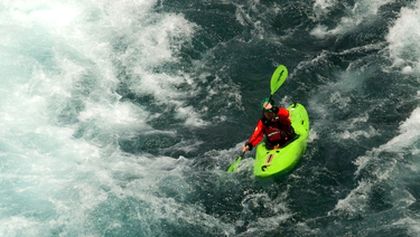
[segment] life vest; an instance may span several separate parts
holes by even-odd
[[[268,142],[273,144],[278,143],[276,144],[281,144],[285,143],[293,137],[293,129],[290,125],[286,124],[285,125],[283,120],[276,115],[275,117],[271,119],[267,119],[263,116],[262,121],[264,125],[263,132]]]
[[[289,129],[288,127],[281,123],[281,122],[278,116],[276,116],[270,120],[264,119],[263,122],[265,126],[263,131],[265,135],[267,140],[272,143],[279,142],[285,139],[287,139],[287,133]]]
[[[265,133],[266,137],[269,142],[276,142],[281,140],[282,138],[282,131],[280,129],[273,127],[268,127],[265,131]]]

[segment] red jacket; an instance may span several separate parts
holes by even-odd
[[[265,118],[264,117],[259,120],[255,129],[253,133],[248,140],[247,144],[252,146],[250,148],[254,147],[259,143],[261,142],[264,136],[270,136],[273,132],[276,133],[275,130],[285,131],[288,135],[292,130],[291,126],[291,122],[289,118],[289,112],[287,109],[283,108],[279,108],[277,112],[277,116],[273,119],[269,121]],[[276,139],[279,139],[280,133],[276,135]]]

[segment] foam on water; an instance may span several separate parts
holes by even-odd
[[[172,192],[182,200],[182,195],[188,193],[189,187],[181,174],[190,161],[165,157],[152,157],[148,154],[132,155],[120,151],[118,143],[120,138],[128,138],[139,133],[158,132],[146,123],[152,114],[146,107],[140,107],[126,100],[122,101],[116,90],[121,82],[119,76],[120,68],[115,64],[125,67],[130,75],[129,86],[137,93],[151,95],[160,103],[175,107],[176,115],[188,125],[201,125],[205,123],[192,107],[185,105],[186,97],[174,87],[181,83],[194,84],[188,76],[181,72],[158,72],[155,67],[165,63],[177,61],[176,53],[183,42],[193,35],[193,26],[180,15],[172,14],[158,14],[153,12],[154,1],[134,1],[58,2],[46,1],[3,1],[0,7],[0,62],[1,91],[0,111],[0,236],[38,236],[42,235],[79,236],[99,236],[108,234],[146,236],[159,235],[164,236],[166,232],[159,227],[164,219],[166,224],[175,225],[181,222],[188,226],[198,226],[209,231],[231,228],[205,212],[199,205],[179,203],[179,199],[164,196],[159,190],[171,177],[175,188]],[[126,42],[125,50],[116,50],[118,38]],[[134,222],[138,228],[126,228]],[[130,210],[125,213],[120,209],[124,206]]]
[[[320,24],[315,27],[311,32],[311,35],[321,39],[327,37],[337,35],[341,35],[347,32],[354,30],[358,26],[363,23],[370,20],[376,16],[380,7],[394,1],[392,0],[360,0],[356,1],[352,9],[347,11],[347,15],[341,18],[340,22],[338,23],[336,27],[331,29],[324,25]],[[314,4],[314,9],[320,9],[321,13],[325,14],[326,10],[333,5],[334,1],[316,1]]]
[[[418,75],[420,72],[420,61],[418,57],[420,54],[420,44],[418,44],[420,37],[420,3],[418,0],[414,7],[406,8],[402,8],[400,13],[400,17],[398,18],[390,29],[388,34],[386,38],[389,44],[389,52],[390,56],[394,61],[394,65],[402,68],[404,73],[408,73],[415,71]]]
[[[322,134],[322,132],[331,128],[333,122],[334,130],[329,133],[345,143],[349,140],[358,141],[362,139],[368,139],[380,135],[376,128],[370,126],[366,128],[365,125],[369,118],[368,112],[352,111],[352,107],[355,102],[355,94],[363,88],[363,84],[370,75],[362,68],[353,69],[350,64],[346,71],[332,74],[327,78],[323,78],[316,92],[309,100],[309,108],[311,108],[311,115],[321,118],[322,122],[313,123],[311,127],[311,133]],[[309,62],[301,63],[299,67],[308,67],[312,64],[318,65],[319,61],[327,61],[327,59],[320,59],[328,56],[318,56]],[[339,113],[349,114],[338,120],[334,120],[335,116],[330,116]]]
[[[410,116],[403,122],[399,125],[399,134],[388,141],[384,144],[369,151],[364,155],[357,158],[354,163],[358,167],[355,173],[356,177],[362,177],[357,186],[343,199],[339,200],[333,212],[336,211],[341,211],[349,214],[362,213],[366,211],[369,200],[374,188],[384,183],[402,183],[412,175],[418,176],[417,172],[409,172],[406,170],[402,174],[400,170],[414,165],[414,169],[418,169],[418,162],[413,159],[418,151],[420,143],[420,106],[412,111]],[[418,27],[420,24],[418,18],[420,6],[419,0],[413,8],[402,8],[400,16],[389,30],[387,38],[389,45],[389,54],[394,63],[393,67],[401,69],[402,74],[415,73],[418,75],[418,57],[420,56]],[[404,189],[404,185],[398,185],[390,195],[395,205],[394,209],[398,210],[406,208],[417,201],[415,197],[411,194],[409,190]],[[416,218],[408,214],[396,221],[391,225],[408,227],[410,233],[414,236],[418,235],[418,229],[419,223]],[[414,98],[415,102],[419,100],[417,91],[417,98]]]
[[[292,217],[288,209],[285,204],[284,195],[280,196],[281,197],[273,201],[266,193],[259,193],[257,194],[251,194],[246,196],[242,202],[243,209],[244,215],[248,212],[252,212],[252,209],[268,209],[272,211],[275,215],[264,217],[259,218],[248,226],[246,231],[237,236],[250,236],[260,235],[264,233],[269,233],[277,229],[287,220]],[[236,223],[240,225],[242,223]]]
[[[395,66],[401,69],[404,74],[415,72],[417,83],[420,83],[418,77],[420,74],[420,25],[420,1],[417,1],[415,5],[411,8],[402,8],[399,17],[389,31],[389,33],[386,38],[389,44],[389,56],[393,61]],[[420,137],[420,107],[417,107],[412,113],[410,117],[400,126],[400,133],[402,134],[389,141],[387,147],[389,147],[397,145],[401,147],[405,147],[419,141]],[[420,90],[418,90],[416,100],[419,101]]]
[[[316,0],[314,3],[313,8],[315,13],[318,18],[322,16],[323,15],[327,14],[333,6],[337,4],[337,1],[335,0]]]
[[[408,232],[410,235],[411,236],[418,236],[420,233],[420,220],[407,217],[408,218],[404,218],[392,224],[396,226],[401,226],[408,227]]]
[[[115,28],[121,49],[116,56],[124,69],[124,73],[128,75],[124,81],[134,93],[140,96],[152,96],[157,106],[165,106],[173,110],[176,114],[176,118],[184,121],[187,126],[202,126],[207,124],[193,107],[187,105],[186,101],[195,95],[196,91],[196,82],[187,74],[181,70],[173,70],[170,66],[168,70],[161,66],[180,63],[177,56],[182,45],[188,42],[194,34],[195,29],[195,25],[187,21],[182,15],[170,14],[157,14],[149,9],[154,6],[153,0],[151,4],[146,5],[149,11],[145,11],[143,6],[136,6],[143,9],[143,15],[136,12],[129,11],[129,15],[121,19],[130,19],[128,25],[123,22],[118,18],[112,18],[111,23]],[[112,3],[118,5],[127,5],[117,16],[127,14],[125,8],[130,8],[128,3]],[[115,11],[112,5],[105,8],[110,11]],[[188,88],[184,90],[179,88]]]

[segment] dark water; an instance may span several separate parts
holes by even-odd
[[[419,81],[420,71],[420,2],[391,0],[241,1],[192,0],[168,1],[102,1],[63,3],[45,0],[28,3],[0,1],[0,75],[2,79],[0,107],[0,236],[268,236],[420,236],[420,165],[419,160],[420,136]],[[253,129],[260,115],[259,103],[269,92],[269,79],[278,63],[289,67],[289,77],[274,98],[284,106],[296,101],[305,104],[311,121],[310,143],[301,163],[292,174],[277,180],[257,180],[252,175],[252,159],[245,159],[238,174],[227,174],[225,170]]]

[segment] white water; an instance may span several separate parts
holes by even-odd
[[[418,200],[405,188],[404,180],[418,177],[418,172],[420,165],[418,158],[420,142],[420,107],[418,106],[411,113],[408,119],[401,123],[399,127],[399,134],[382,145],[373,149],[366,154],[358,158],[355,162],[357,169],[355,173],[356,177],[360,176],[362,172],[367,169],[371,177],[367,179],[362,179],[354,189],[343,199],[338,201],[334,210],[348,214],[363,213],[366,209],[373,187],[379,185],[384,182],[395,185],[394,190],[390,195],[393,200],[394,209],[399,210],[406,208]],[[414,75],[414,77],[409,77],[401,78],[401,80],[419,80],[420,73],[419,69],[420,45],[420,1],[416,2],[415,6],[402,9],[399,17],[389,30],[389,33],[386,38],[389,45],[388,47],[390,59],[394,62],[393,66],[404,74]],[[406,216],[392,222],[392,226],[401,226],[408,229],[408,233],[412,236],[419,236],[420,219],[412,215],[406,214]],[[420,101],[420,91],[417,91],[417,97],[413,100]],[[386,154],[392,154],[392,158],[388,158]]]
[[[373,20],[378,13],[379,9],[383,6],[389,3],[393,2],[393,0],[357,0],[352,9],[347,10],[347,15],[342,17],[339,23],[335,27],[331,29],[324,25],[320,24],[315,27],[311,32],[313,36],[321,39],[326,37],[344,34],[355,29],[360,25],[367,22]],[[330,0],[329,1],[323,0],[317,0],[314,4],[314,9],[318,14],[318,18],[328,13],[329,11],[328,9],[332,7],[337,2]]]
[[[224,226],[218,220],[205,214],[199,206],[182,204],[172,198],[157,195],[159,187],[171,180],[175,193],[188,193],[189,186],[183,179],[181,172],[189,162],[181,158],[177,160],[169,157],[152,157],[147,154],[136,156],[121,152],[118,148],[118,138],[128,138],[144,132],[158,132],[146,124],[152,113],[129,102],[120,100],[120,95],[115,92],[120,82],[117,73],[116,60],[131,74],[129,85],[135,93],[152,95],[158,103],[174,107],[178,117],[189,125],[201,125],[205,123],[192,108],[184,105],[186,98],[173,88],[180,83],[194,84],[189,77],[181,72],[173,75],[154,72],[154,67],[164,63],[176,62],[178,46],[193,35],[194,27],[180,15],[153,13],[154,1],[58,1],[39,0],[35,1],[1,1],[0,6],[0,91],[1,95],[0,106],[0,236],[99,236],[109,233],[127,234],[124,220],[137,224],[135,235],[151,236],[165,230],[155,229],[163,218],[174,225],[180,221],[210,229]],[[120,40],[125,42],[126,50],[114,50]],[[121,206],[126,206],[128,211],[120,210]]]
[[[387,40],[389,43],[389,51],[391,59],[394,61],[394,65],[402,68],[403,72],[408,73],[415,71],[417,75],[420,74],[420,62],[419,58],[420,52],[420,44],[418,43],[420,38],[420,3],[418,0],[413,8],[403,8],[400,13],[400,17],[396,21],[393,26],[390,30],[387,36]]]
[[[315,0],[313,7],[314,11],[314,12],[318,18],[319,18],[324,15],[328,13],[333,6],[337,4],[337,1],[335,0]]]

